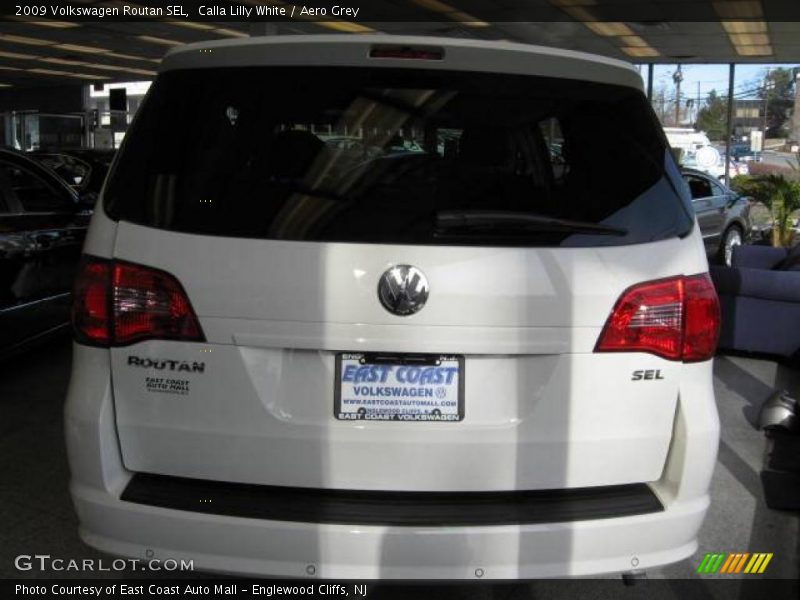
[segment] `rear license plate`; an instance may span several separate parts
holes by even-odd
[[[444,355],[423,355],[360,353],[343,353],[336,355],[336,374],[334,400],[334,417],[340,420],[419,421],[461,421],[464,416],[464,356]]]

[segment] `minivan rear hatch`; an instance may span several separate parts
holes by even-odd
[[[111,349],[116,416],[124,462],[131,470],[204,479],[289,486],[400,490],[485,490],[578,487],[652,481],[661,475],[672,431],[682,363],[644,352],[595,354],[599,335],[621,294],[633,284],[703,271],[702,249],[691,237],[693,219],[667,146],[641,91],[631,87],[542,76],[365,64],[361,67],[239,66],[168,71],[159,76],[127,139],[105,194],[105,211],[118,222],[114,259],[166,272],[178,280],[201,325],[205,342],[151,339]],[[415,273],[402,299],[417,302],[424,277],[426,299],[410,312],[382,296],[398,273]],[[425,403],[439,402],[451,420],[371,419],[367,416],[428,414]],[[403,368],[407,381],[381,392],[381,367]],[[351,419],[343,414],[343,394],[370,396]],[[451,368],[453,388],[435,373]]]

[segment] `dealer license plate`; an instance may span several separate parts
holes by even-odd
[[[461,421],[464,416],[464,360],[462,356],[353,353],[336,354],[336,374],[334,404],[334,417],[340,420],[421,421]]]

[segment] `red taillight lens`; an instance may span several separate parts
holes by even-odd
[[[81,262],[73,293],[72,316],[73,331],[76,341],[87,344],[100,345],[110,345],[110,308],[109,284],[111,269],[111,263],[106,261],[98,261],[89,257],[85,257]]]
[[[683,350],[683,362],[695,362],[710,359],[714,354],[718,341],[720,326],[720,310],[718,298],[708,273],[685,278],[685,298]]]
[[[718,337],[720,321],[719,305],[715,290],[707,273],[691,276],[684,276],[638,284],[623,292],[606,324],[595,348],[595,352],[647,352],[672,360],[695,362],[710,359],[714,353]]]
[[[204,335],[186,294],[178,281],[171,275],[159,270],[131,263],[86,257],[82,263],[76,283],[73,304],[73,325],[76,341],[92,345],[111,346],[120,346],[147,339],[168,339],[188,341],[204,341]]]
[[[113,267],[112,284],[114,315],[114,342],[118,345],[125,345],[143,339],[177,339],[191,341],[203,340],[203,336],[193,310],[185,293],[176,279],[167,273],[142,266],[128,263],[116,262]]]

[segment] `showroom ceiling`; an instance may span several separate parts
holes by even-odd
[[[279,34],[350,32],[423,33],[486,39],[502,39],[586,51],[642,63],[720,63],[725,62],[800,63],[800,22],[799,0],[524,0],[392,0],[369,0],[370,15],[387,14],[396,20],[375,22],[329,21],[315,22],[298,20],[274,26],[262,23],[193,21],[166,18],[132,22],[93,21],[81,23],[61,21],[0,22],[0,85],[22,87],[31,85],[120,81],[148,79],[154,75],[161,57],[168,48],[195,41],[236,38],[273,32],[275,26]],[[81,0],[80,6],[122,6],[121,0]],[[237,0],[241,4],[279,4],[282,0]],[[139,5],[166,5],[144,0]]]

